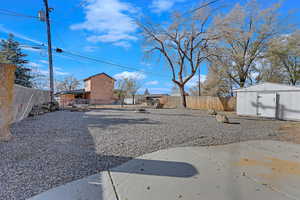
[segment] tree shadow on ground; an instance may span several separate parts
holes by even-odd
[[[141,116],[132,116],[108,114],[104,115],[100,113],[92,114],[91,113],[60,111],[61,112],[50,113],[33,118],[29,118],[14,125],[12,129],[14,137],[12,141],[5,143],[0,143],[0,166],[2,166],[0,174],[0,184],[6,189],[0,190],[0,199],[26,199],[39,193],[72,181],[83,178],[120,165],[130,160],[134,160],[140,167],[132,170],[120,169],[111,169],[124,173],[128,173],[185,178],[193,176],[198,173],[196,169],[188,163],[169,161],[138,159],[130,156],[130,151],[128,151],[124,145],[119,148],[110,148],[110,145],[120,145],[116,143],[109,144],[110,140],[97,144],[98,140],[105,140],[106,137],[114,137],[113,133],[103,129],[112,128],[116,125],[158,125],[161,123]],[[90,128],[96,128],[100,128],[96,132],[97,138],[91,133]],[[130,149],[134,150],[134,143],[130,142]],[[115,153],[114,149],[120,149]],[[13,168],[9,166],[13,163]]]
[[[136,116],[140,118],[128,118],[123,115],[112,115],[110,116],[98,114],[96,115],[85,115],[84,118],[88,123],[88,127],[108,128],[112,126],[123,125],[121,124],[132,125],[158,125],[162,122],[152,120],[148,118],[144,118],[146,117],[141,118],[138,116]]]

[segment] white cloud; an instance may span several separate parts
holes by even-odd
[[[159,94],[166,93],[170,93],[171,89],[170,91],[170,88],[150,88],[148,89],[151,95],[152,94]]]
[[[32,62],[28,63],[28,65],[31,66],[31,69],[33,73],[40,74],[46,76],[50,75],[49,74],[49,71],[47,67],[41,64],[36,63]],[[54,71],[54,75],[63,76],[70,75],[70,73],[64,71],[59,67],[54,67],[53,70]]]
[[[125,78],[138,80],[142,80],[146,78],[146,75],[144,73],[140,72],[132,72],[124,71],[124,72],[114,75],[114,78],[117,79],[123,79]]]
[[[198,75],[194,75],[192,79],[189,80],[186,84],[187,87],[192,87],[198,84],[198,79],[199,79]],[[201,73],[200,78],[201,83],[203,83],[206,79],[207,76],[203,74],[202,75]]]
[[[40,67],[43,65],[33,62],[29,62],[27,65],[31,67],[36,68]]]
[[[22,46],[20,47],[22,50],[36,52],[41,52],[45,50],[42,49],[34,48],[27,46]]]
[[[106,42],[111,43],[118,46],[122,46],[119,44],[126,44],[123,42],[127,42],[126,46],[130,45],[129,41],[134,41],[138,39],[134,35],[137,29],[137,26],[133,18],[129,15],[137,13],[137,8],[133,7],[131,4],[123,2],[120,0],[91,0],[84,6],[85,14],[85,21],[82,23],[72,25],[71,28],[73,30],[86,30],[91,31],[93,35],[90,36],[86,39],[91,42]]]
[[[141,65],[148,66],[146,67],[152,66],[152,64],[147,62],[141,62]]]
[[[48,61],[46,60],[39,60],[39,62],[44,64],[48,64]]]
[[[63,71],[62,69],[58,67],[54,67],[54,74],[62,76],[70,75],[70,73],[68,72]]]
[[[160,82],[156,81],[150,81],[145,84],[147,85],[156,85]]]
[[[121,41],[119,42],[115,42],[114,44],[115,46],[119,46],[125,48],[126,49],[132,46],[131,45],[129,42],[125,41]]]
[[[168,11],[173,7],[175,3],[182,2],[186,1],[184,0],[152,0],[152,2],[150,6],[151,10],[156,13],[160,13],[163,12]]]

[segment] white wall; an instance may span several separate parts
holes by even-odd
[[[278,92],[277,94],[279,95],[278,110],[278,115],[277,115],[279,119],[288,120],[300,120],[300,92]]]
[[[84,85],[85,89],[86,92],[90,92],[91,90],[91,79],[87,79],[89,80],[84,81]]]
[[[124,101],[125,104],[133,104],[133,98],[132,97],[130,98],[125,98]],[[134,103],[135,103],[135,102],[134,101]]]
[[[278,119],[287,120],[300,120],[300,91],[279,91],[281,92],[277,92],[278,98],[277,115]],[[253,116],[257,116],[257,92],[237,92],[237,115]]]
[[[256,105],[257,101],[257,93],[255,92],[238,92],[237,95],[237,114],[240,115],[256,116],[257,114],[257,109]]]

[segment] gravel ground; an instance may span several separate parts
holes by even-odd
[[[98,172],[110,167],[118,165],[135,157],[161,149],[172,147],[185,146],[213,145],[258,139],[275,139],[278,127],[284,122],[269,120],[259,120],[251,118],[240,118],[233,115],[229,118],[232,123],[228,124],[217,123],[213,116],[208,116],[204,111],[186,110],[149,110],[150,113],[142,114],[129,109],[107,109],[94,110],[86,113],[78,112],[61,111],[27,119],[13,125],[12,130],[14,137],[13,141],[0,143],[0,199],[22,200],[57,186]]]

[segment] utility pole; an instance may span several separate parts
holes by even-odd
[[[200,67],[199,65],[198,72],[198,95],[201,96],[201,81],[200,83],[201,80]]]
[[[52,104],[54,101],[54,85],[53,72],[53,68],[52,51],[51,34],[51,30],[50,21],[49,12],[51,12],[51,9],[49,9],[48,2],[48,0],[42,0],[44,1],[45,9],[45,20],[47,27],[47,31],[48,47],[48,51],[49,69],[50,87],[50,100]]]

